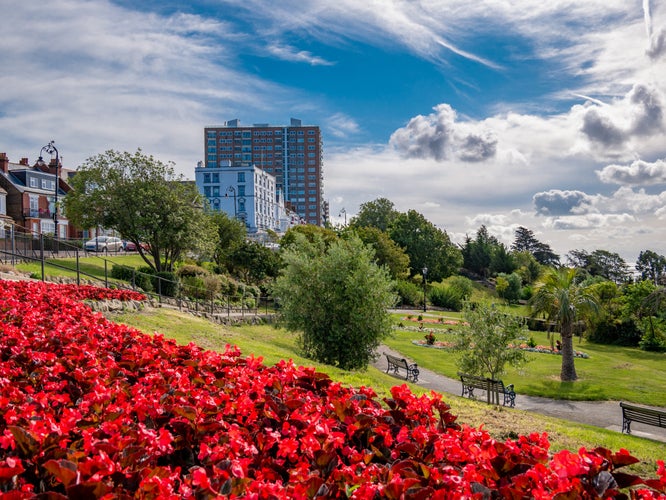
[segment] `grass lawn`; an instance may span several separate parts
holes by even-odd
[[[652,353],[633,348],[603,345],[574,339],[574,349],[588,354],[590,358],[575,358],[575,365],[579,380],[566,383],[560,382],[561,356],[552,354],[528,353],[530,362],[520,369],[508,368],[502,379],[507,383],[514,383],[516,393],[560,399],[583,400],[622,400],[666,408],[666,353]],[[386,344],[400,352],[423,367],[450,377],[457,378],[456,354],[451,350],[427,348],[415,345],[411,341],[423,339],[425,333],[398,329],[391,338],[387,339]],[[433,330],[438,341],[445,341],[454,338],[453,326],[436,323],[424,323],[424,331]],[[545,332],[529,332],[538,345],[551,346]],[[395,323],[418,328],[419,322],[406,320],[404,314],[394,315]],[[441,316],[446,319],[460,318],[459,314],[445,312]],[[430,313],[425,319],[437,317]]]
[[[363,371],[344,371],[303,358],[298,351],[295,335],[285,330],[268,325],[253,326],[247,325],[228,327],[214,324],[206,320],[168,309],[156,309],[137,313],[114,314],[110,317],[114,321],[130,325],[150,334],[157,331],[181,343],[193,342],[207,349],[223,350],[226,344],[237,345],[245,356],[262,357],[265,364],[270,365],[284,359],[291,359],[298,365],[311,366],[345,385],[372,387],[380,397],[390,394],[390,388],[398,383],[396,379],[373,367]],[[627,472],[634,472],[644,475],[653,475],[656,469],[655,460],[664,458],[664,444],[659,442],[539,415],[523,411],[492,406],[446,393],[444,400],[451,406],[453,414],[457,415],[459,423],[476,427],[482,426],[496,439],[504,440],[536,432],[548,432],[551,444],[551,451],[555,452],[564,449],[575,451],[581,447],[592,448],[602,446],[616,451],[624,447],[643,462],[627,468]],[[400,351],[411,342],[411,337],[405,337],[401,343],[398,336],[392,340]],[[445,353],[413,346],[426,356],[435,353],[440,356]],[[425,389],[413,384],[408,384],[416,394],[426,393]]]
[[[79,258],[79,269],[83,273],[82,278],[87,278],[86,275],[95,277],[104,280],[106,276],[110,278],[111,270],[114,264],[118,264],[136,268],[147,265],[140,255],[136,254],[126,254],[121,253],[117,254],[83,257]],[[58,258],[56,259],[47,259],[44,268],[45,276],[60,276],[76,278],[77,263],[75,258]],[[19,271],[31,274],[37,276],[41,276],[41,264],[38,262],[19,263],[14,267]]]

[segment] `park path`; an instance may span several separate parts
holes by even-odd
[[[569,401],[522,395],[517,392],[515,409],[533,412],[574,422],[586,424],[614,431],[621,432],[622,426],[622,413],[618,401]],[[423,368],[419,367],[420,373],[417,385],[441,393],[453,394],[457,396],[461,395],[461,380],[452,379]],[[632,423],[632,435],[648,438],[666,443],[666,429],[636,423]],[[386,357],[382,354],[387,353],[402,358],[403,355],[385,345],[381,345],[377,351],[380,355],[373,365],[378,369],[386,372],[387,364]]]

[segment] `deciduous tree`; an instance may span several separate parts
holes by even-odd
[[[466,303],[463,312],[463,316],[467,324],[459,327],[456,348],[460,355],[457,361],[458,368],[465,373],[497,379],[504,371],[506,365],[519,367],[529,360],[522,350],[509,348],[509,344],[517,344],[526,339],[528,332],[523,320],[515,316],[509,315],[488,304],[475,304],[473,308],[470,303]]]
[[[296,234],[294,243],[284,250],[282,255],[285,265],[271,290],[279,303],[281,316],[286,328],[300,333],[300,343],[305,355],[315,360],[345,369],[361,369],[367,367],[382,339],[390,333],[391,321],[388,308],[394,305],[396,298],[392,291],[392,284],[387,271],[374,263],[372,250],[365,246],[358,237],[337,240],[327,246],[319,236],[310,241],[303,235]]]
[[[373,227],[387,232],[393,222],[400,213],[394,209],[394,204],[389,200],[385,198],[379,198],[375,200],[361,204],[359,212],[356,216],[351,219],[350,226],[355,227]]]
[[[140,254],[147,264],[157,271],[172,271],[174,264],[185,251],[208,255],[212,254],[216,238],[215,229],[210,218],[203,210],[202,199],[195,186],[174,173],[173,166],[146,155],[139,149],[135,154],[110,150],[88,159],[78,169],[71,182],[72,190],[65,199],[65,208],[70,222],[80,227],[101,227],[117,231],[123,238],[135,243]],[[145,250],[140,246],[144,242],[149,244],[149,249]]]

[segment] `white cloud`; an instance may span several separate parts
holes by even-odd
[[[313,66],[322,65],[330,66],[336,64],[318,56],[314,56],[311,52],[302,50],[295,49],[294,47],[276,44],[272,44],[267,47],[268,52],[272,55],[280,59],[293,62],[304,62]]]
[[[325,122],[325,128],[327,132],[338,138],[345,138],[360,133],[360,128],[358,124],[353,118],[348,116],[343,113],[335,113],[335,114],[327,118]]]
[[[666,160],[660,159],[653,162],[648,162],[641,160],[636,160],[628,165],[620,165],[614,164],[605,166],[603,169],[597,171],[597,175],[602,182],[627,185],[649,185],[662,184],[666,183]]]

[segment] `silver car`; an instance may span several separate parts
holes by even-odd
[[[84,247],[86,251],[99,252],[116,252],[123,249],[123,243],[121,239],[116,237],[108,236],[99,236],[90,240],[85,243]]]

